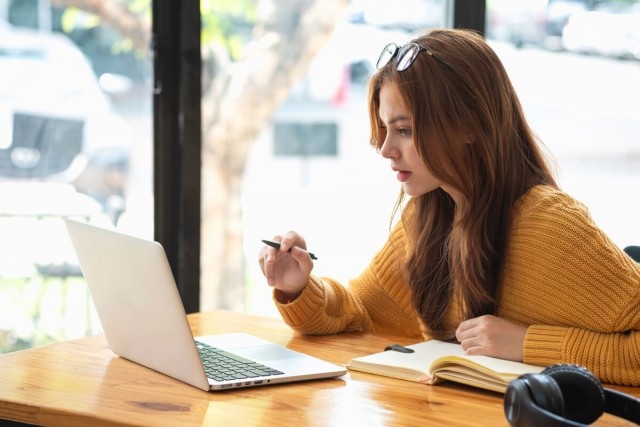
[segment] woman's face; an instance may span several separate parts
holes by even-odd
[[[395,83],[385,83],[380,90],[380,104],[378,113],[386,132],[385,138],[380,152],[383,157],[390,160],[392,170],[396,172],[398,181],[402,183],[404,191],[407,195],[414,197],[422,195],[441,187],[443,183],[429,171],[419,155],[414,142],[413,123],[413,116],[400,94]]]

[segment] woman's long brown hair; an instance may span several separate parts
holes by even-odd
[[[439,189],[409,200],[406,210],[412,214],[401,216],[411,243],[407,263],[414,305],[434,337],[450,337],[453,331],[445,329],[445,317],[455,291],[462,299],[462,315],[467,318],[496,313],[497,294],[514,203],[530,188],[539,184],[556,185],[552,172],[543,155],[541,147],[526,121],[522,108],[501,61],[480,35],[469,30],[434,30],[412,41],[434,52],[432,56],[422,51],[408,69],[398,73],[395,61],[391,61],[373,76],[369,90],[369,111],[373,146],[380,150],[386,136],[378,114],[380,103],[380,89],[385,84],[395,84],[413,115],[414,140],[419,154],[430,172],[461,195],[456,204],[445,190]],[[402,204],[405,194],[401,192],[396,211]]]

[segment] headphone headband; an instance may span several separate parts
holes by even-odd
[[[615,390],[605,388],[605,412],[633,422],[636,424],[640,424],[640,400],[629,395]]]

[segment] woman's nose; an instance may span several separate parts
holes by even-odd
[[[393,146],[391,140],[390,142],[390,138],[386,137],[384,141],[380,150],[380,152],[381,156],[388,159],[391,158],[397,158],[398,151]]]

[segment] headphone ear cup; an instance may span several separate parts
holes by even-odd
[[[531,392],[533,402],[539,407],[552,413],[561,416],[565,416],[565,409],[564,398],[560,388],[555,381],[550,377],[537,374],[534,374],[526,378]]]
[[[562,425],[560,417],[564,417],[564,404],[561,390],[552,378],[536,374],[525,374],[510,383],[505,394],[504,409],[506,417],[511,426],[523,427],[543,425],[547,426]],[[554,420],[553,416],[559,417]]]
[[[548,376],[554,379],[561,391],[564,401],[565,417],[580,423],[589,424],[593,423],[604,413],[605,407],[605,396],[604,389],[600,381],[589,371],[577,365],[567,364],[558,364],[545,369],[539,374]]]

